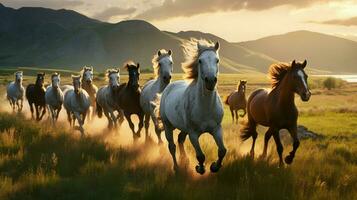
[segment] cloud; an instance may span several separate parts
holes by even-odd
[[[355,17],[353,17],[345,19],[336,19],[325,21],[310,21],[313,23],[325,24],[332,25],[350,26],[357,26],[357,16]]]
[[[71,8],[83,5],[85,3],[84,2],[77,0],[2,0],[1,3],[8,7],[18,8],[23,7],[42,7],[56,9],[67,8]]]
[[[135,12],[136,10],[137,9],[132,7],[130,8],[126,8],[114,7],[110,7],[110,8],[103,10],[103,11],[96,14],[92,17],[103,21],[107,21],[111,19],[109,18],[116,16],[129,15]]]
[[[256,11],[270,9],[278,6],[289,5],[294,7],[301,8],[310,6],[314,4],[331,2],[337,0],[213,0],[209,1],[205,0],[165,0],[160,6],[153,7],[141,13],[134,17],[135,18],[150,20],[163,20],[168,18],[181,17],[188,17],[200,14],[206,13],[210,13],[222,11],[236,11],[245,9],[246,10],[252,10]]]

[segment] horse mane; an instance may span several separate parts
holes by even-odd
[[[80,72],[81,76],[82,75],[85,73],[83,72],[90,71],[92,70],[92,67],[90,67],[84,66]]]
[[[280,62],[282,63],[278,63],[272,64],[269,68],[268,77],[269,77],[271,81],[272,87],[273,88],[277,87],[279,84],[283,79],[289,70],[290,68],[291,70],[291,64]]]
[[[59,73],[56,72],[51,75],[51,81],[55,76],[59,76]]]
[[[107,69],[105,73],[105,80],[108,81],[109,81],[109,76],[114,73],[118,73],[121,71],[118,69]]]
[[[126,62],[125,61],[123,68],[126,70],[130,70],[128,69],[134,67],[137,68],[137,64],[135,64],[135,62],[131,60],[130,60]]]
[[[160,56],[156,53],[153,57],[152,61],[155,77],[156,79],[159,75],[159,61],[163,58],[167,56],[170,56],[169,52],[167,50],[163,49],[161,49],[160,51],[159,49],[160,55]]]
[[[185,75],[184,74],[184,79],[196,79],[198,76],[198,59],[201,54],[205,51],[210,50],[214,50],[215,52],[215,45],[213,42],[202,39],[198,40],[198,39],[191,38],[191,39],[182,44],[183,49],[185,57],[185,61],[182,65],[182,70],[184,71]],[[200,48],[197,47],[200,46]]]

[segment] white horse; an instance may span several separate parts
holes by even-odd
[[[196,156],[199,163],[196,167],[196,171],[202,175],[205,171],[205,156],[200,148],[199,138],[201,134],[207,132],[212,135],[218,147],[218,160],[212,163],[210,167],[211,172],[217,172],[222,165],[222,161],[226,153],[226,149],[223,142],[222,133],[222,128],[221,124],[223,116],[223,108],[221,100],[216,88],[218,69],[219,58],[218,54],[219,44],[218,42],[214,44],[203,40],[194,40],[192,39],[183,45],[184,50],[186,57],[186,62],[181,65],[186,75],[186,79],[191,79],[191,82],[181,81],[176,81],[169,84],[162,93],[158,112],[164,128],[169,150],[172,156],[175,170],[178,168],[176,157],[176,147],[173,136],[173,130],[177,128],[181,131],[178,137],[178,141],[180,150],[181,157],[186,158],[183,144],[187,135],[189,135],[189,138],[196,152]]]
[[[124,119],[123,114],[123,113],[119,106],[116,98],[117,98],[120,81],[120,74],[119,76],[120,70],[118,69],[109,69],[106,73],[107,78],[109,83],[108,84],[108,85],[100,88],[97,93],[96,106],[97,114],[100,119],[102,116],[103,111],[108,120],[108,127],[110,130],[113,126],[113,125],[117,126],[117,121],[119,118],[119,124],[120,126]],[[118,111],[118,115],[115,115],[114,111]]]
[[[7,98],[9,102],[12,108],[14,112],[17,106],[18,111],[21,112],[23,107],[23,102],[24,92],[25,90],[22,84],[23,78],[23,72],[21,71],[19,71],[14,74],[15,76],[15,81],[12,81],[7,87]]]
[[[157,55],[154,56],[152,60],[154,70],[156,78],[147,82],[144,86],[140,98],[140,104],[145,114],[145,122],[144,120],[146,134],[146,138],[148,138],[148,132],[150,121],[150,117],[151,117],[155,126],[155,131],[157,135],[159,144],[162,143],[161,136],[161,131],[158,125],[156,117],[155,118],[154,108],[151,103],[156,99],[157,95],[163,91],[170,82],[173,68],[172,54],[171,50],[167,51],[163,49],[158,51]]]
[[[88,117],[91,121],[95,114],[96,106],[96,95],[98,90],[97,86],[93,83],[94,71],[93,67],[88,67],[84,66],[80,73],[82,76],[82,87],[88,94],[90,98],[91,102],[91,107],[89,111],[88,112]]]
[[[77,119],[79,125],[79,129],[80,131],[82,136],[84,136],[84,132],[83,125],[84,124],[87,113],[90,106],[90,99],[88,94],[85,90],[81,88],[81,75],[77,76],[72,75],[73,87],[73,88],[66,90],[64,94],[64,106],[66,110],[69,123],[73,126],[75,125],[75,119]]]
[[[52,119],[52,123],[55,124],[55,123],[58,119],[59,114],[62,108],[62,106],[64,99],[63,93],[61,89],[60,88],[60,74],[56,73],[53,73],[51,77],[51,85],[47,87],[45,95],[45,99],[47,106],[50,111],[50,114]]]

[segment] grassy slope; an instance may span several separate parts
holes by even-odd
[[[230,116],[226,106],[224,121],[225,141],[229,151],[225,159],[224,166],[218,174],[207,174],[199,177],[192,169],[195,164],[194,151],[188,141],[186,142],[187,152],[190,156],[188,167],[183,167],[178,175],[172,174],[171,161],[166,145],[161,147],[151,144],[139,143],[128,148],[109,142],[99,135],[81,139],[61,124],[55,129],[35,123],[23,117],[0,113],[0,199],[135,199],[139,198],[152,199],[215,199],[219,198],[224,199],[355,199],[357,195],[357,147],[356,126],[357,86],[346,86],[339,90],[329,92],[314,88],[312,100],[308,104],[297,100],[301,113],[299,123],[325,136],[318,140],[306,140],[302,141],[293,165],[282,169],[277,168],[277,158],[273,141],[270,143],[272,147],[268,162],[258,159],[252,160],[244,156],[248,151],[250,141],[240,144],[237,133],[238,128],[230,124]],[[219,90],[222,96],[227,94],[238,80],[243,78],[248,80],[248,92],[255,88],[268,86],[265,75],[220,75]],[[201,140],[207,163],[206,170],[216,157],[216,148],[210,135],[204,135]],[[257,150],[260,154],[262,134],[258,138]],[[285,156],[291,148],[289,142],[285,141]],[[33,81],[33,77],[26,77],[25,83]],[[142,75],[143,82],[151,75]],[[63,83],[69,83],[69,78],[64,78]],[[119,134],[130,134],[125,131]],[[176,80],[181,75],[175,75]],[[125,75],[122,80],[127,81]],[[5,87],[1,86],[1,92]],[[261,127],[260,132],[265,131]]]

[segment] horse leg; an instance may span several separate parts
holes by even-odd
[[[111,130],[113,126],[113,122],[110,115],[107,110],[104,110],[104,113],[108,120],[108,126],[107,126],[109,130]]]
[[[71,128],[72,125],[72,121],[71,114],[66,108],[67,118],[67,119],[70,125]]]
[[[117,119],[119,123],[119,126],[121,126],[121,124],[122,124],[124,120],[124,115],[125,117],[124,112],[124,111],[120,109],[118,111],[118,115]]]
[[[212,134],[216,143],[218,147],[218,159],[217,161],[212,163],[210,167],[211,172],[218,172],[222,165],[222,161],[225,156],[227,151],[225,147],[223,141],[222,128],[220,125],[217,130]]]
[[[250,129],[252,133],[252,139],[253,139],[251,148],[250,153],[251,158],[254,158],[255,152],[255,145],[256,139],[258,134],[256,130],[256,125],[255,125],[251,127],[250,128]]]
[[[285,157],[285,163],[290,164],[292,163],[296,152],[300,144],[297,134],[297,126],[295,126],[293,127],[288,129],[292,138],[293,138],[293,149],[289,154],[289,155]]]
[[[263,152],[261,156],[263,158],[265,158],[267,154],[267,150],[269,141],[274,132],[275,131],[271,128],[270,127],[266,133],[265,132],[264,143],[264,147]]]
[[[22,111],[23,107],[23,99],[19,100],[21,101],[20,106],[20,111]]]
[[[20,107],[19,100],[16,100],[17,110],[19,113],[21,111]]]
[[[187,133],[181,131],[178,136],[178,141],[180,153],[180,159],[182,160],[187,158],[186,152],[184,148],[184,143],[186,139]]]
[[[275,141],[277,149],[277,150],[279,157],[279,167],[283,167],[284,163],[283,162],[282,155],[283,151],[283,147],[280,139],[279,132],[280,131],[277,131],[273,133],[273,137]]]
[[[150,120],[150,114],[145,114],[144,118],[144,122],[145,132],[146,138],[147,140],[149,136],[149,132]]]
[[[84,119],[82,122],[81,115],[81,114],[77,112],[74,112],[74,115],[77,120],[79,125],[79,129],[81,133],[82,138],[84,135],[84,131],[83,127]],[[85,118],[86,112],[84,115],[83,113],[83,118]]]
[[[233,111],[235,112],[236,122],[238,125],[238,110]]]
[[[34,110],[33,105],[30,101],[29,104],[29,105],[31,113],[31,119],[34,119]]]
[[[232,123],[234,124],[235,117],[234,116],[234,112],[232,108],[230,108],[231,113],[232,117]]]
[[[139,115],[138,113],[139,118],[139,122],[138,126],[137,135],[139,138],[141,135],[141,131],[144,125],[144,113],[140,113]]]
[[[113,125],[114,125],[115,128],[117,128],[117,117],[115,115],[113,110],[111,110],[110,112],[109,110],[110,118],[111,120]]]
[[[40,113],[39,115],[40,110],[39,112],[39,106],[35,104],[36,118],[37,121],[40,121],[39,117]]]
[[[137,137],[134,129],[135,127],[132,121],[129,113],[124,113],[125,115],[125,117],[128,122],[130,129],[132,130],[134,141],[136,141]]]
[[[205,155],[204,155],[200,146],[198,135],[197,133],[191,133],[190,135],[189,133],[189,138],[196,152],[196,157],[199,163],[195,168],[198,173],[202,175],[203,174],[205,173],[205,168],[204,163],[205,159]]]
[[[165,135],[168,142],[168,147],[173,160],[174,168],[175,171],[179,170],[178,169],[178,165],[176,157],[176,146],[174,142],[173,133],[174,128],[168,123],[170,122],[166,122],[164,123]]]
[[[39,119],[39,120],[43,120],[42,119],[46,112],[46,106],[44,105],[39,107],[42,108],[42,113]]]
[[[59,115],[59,114],[62,108],[62,106],[60,106],[57,110],[56,114],[56,118],[55,118],[57,122]]]

